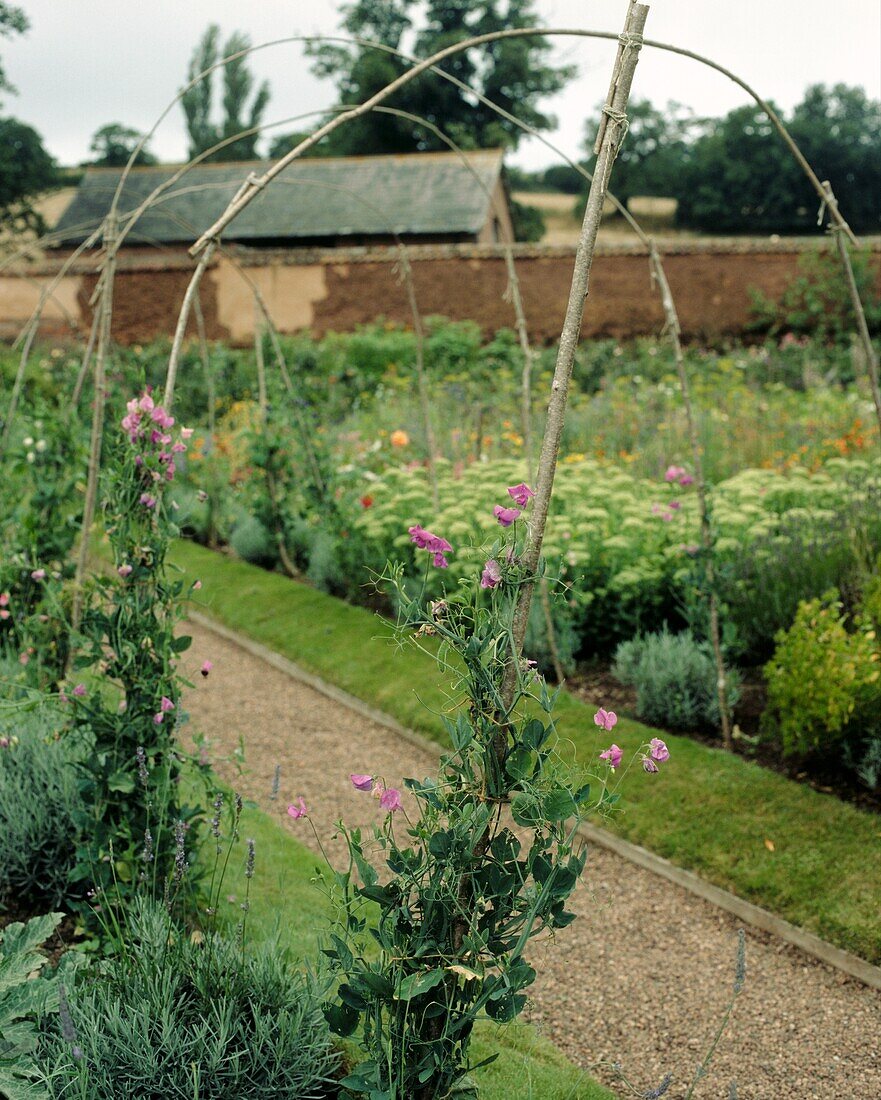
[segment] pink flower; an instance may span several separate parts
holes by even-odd
[[[350,779],[353,786],[356,790],[370,792],[373,785],[373,777],[365,774],[351,774]]]
[[[202,584],[201,580],[196,580],[192,586],[194,591],[198,591],[202,588]]]
[[[691,475],[684,473],[679,479],[680,486],[687,487],[694,483],[695,478]]]
[[[498,562],[493,559],[487,561],[481,576],[480,587],[486,589],[493,589],[500,583],[501,577],[501,570]]]
[[[156,504],[156,499],[148,494],[146,493],[142,493],[138,501],[147,508],[150,509],[154,508]]]
[[[10,618],[11,613],[5,608],[0,609],[0,619],[5,620]]]
[[[648,756],[642,755],[642,765],[645,772],[650,773],[657,773],[659,770],[656,763]]]
[[[186,445],[179,441],[172,444],[171,448],[171,452],[174,454],[182,453],[186,451]]]
[[[133,571],[133,567],[129,564],[124,564],[118,567],[117,572],[120,577],[125,578],[129,576]]]
[[[138,401],[138,408],[144,412],[151,412],[154,407],[154,403],[148,392],[145,392]]]
[[[670,522],[674,519],[673,513],[669,512],[665,512],[662,517],[663,522]]]
[[[84,684],[80,683],[73,688],[72,694],[76,697],[80,698],[86,696],[86,688]]]
[[[650,742],[650,753],[653,760],[660,762],[665,762],[670,759],[670,753],[664,741],[658,738],[653,738]]]
[[[213,667],[213,663],[209,660],[205,660],[200,668],[200,672],[203,677],[207,677],[211,671]]]
[[[41,581],[45,579],[46,575],[45,569],[40,568],[31,572],[30,576],[33,580],[37,581]]]
[[[611,731],[617,723],[617,716],[615,712],[605,710],[604,708],[599,708],[594,717],[594,721],[597,726],[607,731]]]
[[[9,737],[5,736],[0,736],[0,749],[6,749],[10,747],[11,741]]]
[[[612,770],[616,770],[620,766],[623,756],[623,751],[618,745],[613,743],[608,749],[599,754],[600,760],[607,760]]]
[[[673,500],[668,506],[671,510],[675,511],[681,509],[681,502],[677,500]]]
[[[30,657],[27,652],[22,652],[19,657],[19,663],[24,666],[29,663]]]
[[[521,511],[516,508],[505,508],[497,504],[493,510],[493,514],[501,526],[506,528],[512,525],[521,515]]]
[[[535,493],[524,482],[506,489],[509,495],[520,508],[526,507],[530,499],[534,497]]]
[[[402,809],[402,803],[400,793],[397,789],[392,788],[384,790],[380,798],[380,806],[389,813]]]
[[[163,695],[160,702],[160,710],[165,713],[175,709],[175,705],[173,701]]]
[[[670,465],[667,469],[664,476],[667,482],[671,482],[678,481],[686,472],[684,468],[676,465]]]
[[[10,598],[10,594],[8,592],[0,593],[0,607],[4,607],[8,606]]]
[[[434,554],[433,561],[434,566],[438,568],[448,568],[449,564],[444,554],[439,552]]]
[[[434,554],[442,554],[452,551],[452,546],[448,541],[430,532],[419,525],[414,525],[408,529],[411,540],[418,548],[425,549]]]
[[[160,712],[154,714],[153,719],[154,724],[159,725],[163,723],[164,719],[164,713]]]
[[[308,809],[303,798],[301,796],[297,801],[297,805],[291,804],[287,806],[287,814],[294,819],[299,819],[308,816]]]
[[[195,429],[183,427],[180,431],[181,439],[187,440],[191,438],[194,433]]]

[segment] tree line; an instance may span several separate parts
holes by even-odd
[[[754,105],[739,107],[720,118],[699,117],[674,102],[661,109],[645,100],[631,102],[629,131],[615,168],[614,191],[625,203],[638,194],[676,198],[678,225],[716,232],[806,232],[816,228],[816,198],[765,116]],[[424,57],[468,37],[507,28],[539,25],[533,0],[357,0],[341,7],[341,35],[382,44],[386,50],[346,43],[315,43],[306,47],[315,74],[334,83],[338,105],[360,104],[410,67],[398,50]],[[222,41],[219,26],[210,25],[191,54],[182,102],[191,159],[223,144],[208,160],[233,161],[282,156],[309,132],[302,130],[265,139],[260,132],[272,96],[267,82],[257,83],[246,53],[189,87],[195,77],[227,57],[248,50],[249,37],[237,31]],[[857,232],[881,232],[881,104],[859,87],[812,85],[785,121],[820,177],[832,180],[842,208]],[[445,71],[540,132],[554,129],[556,121],[542,106],[575,76],[574,66],[552,64],[549,39],[537,37],[497,41],[488,48],[460,52],[443,63]],[[461,87],[427,72],[399,89],[388,105],[427,120],[465,149],[500,147],[516,152],[524,132]],[[56,183],[57,169],[34,129],[12,118],[0,118],[0,222],[31,217],[27,197]],[[446,143],[431,129],[406,117],[371,112],[334,132],[309,153],[314,157],[446,150]],[[116,167],[128,163],[141,138],[137,130],[114,121],[96,130],[85,165]],[[558,165],[537,174],[508,169],[511,189],[553,189],[584,196],[585,179],[568,165]],[[24,33],[28,24],[23,10],[0,0],[0,36]],[[540,232],[528,209],[514,204],[515,222],[523,238]],[[590,169],[599,108],[586,129],[583,167]],[[157,159],[146,146],[137,151],[134,164],[153,165]],[[0,65],[0,94],[13,91]]]

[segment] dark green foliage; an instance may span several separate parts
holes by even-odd
[[[4,0],[0,0],[0,37],[10,37],[16,34],[23,34],[29,29],[29,22],[23,9]],[[0,63],[0,93],[7,92],[15,92],[14,88],[9,81],[2,63]]]
[[[548,62],[551,44],[541,37],[502,40],[486,47],[455,54],[442,65],[445,70],[539,131],[553,127],[554,119],[537,108],[540,101],[559,92],[574,73],[572,66],[555,67]],[[428,73],[404,86],[395,96],[392,105],[428,119],[464,148],[517,147],[523,132],[480,103],[471,103],[461,89],[437,76]],[[428,0],[421,25],[416,29],[415,53],[423,58],[466,38],[503,29],[534,26],[540,23],[532,0],[508,0],[504,5],[478,0]],[[340,104],[358,104],[375,93],[408,68],[406,63],[381,50],[328,44],[312,47],[316,74],[335,80]],[[440,140],[417,124],[372,112],[335,132],[326,144],[337,154],[391,153],[446,148]],[[344,8],[341,28],[345,34],[400,48],[406,31],[413,26],[414,0],[358,0]]]
[[[39,232],[43,230],[42,220],[32,207],[30,200],[57,183],[57,170],[54,160],[44,147],[40,135],[30,126],[13,118],[0,118],[0,226],[7,230],[28,228]]]
[[[87,753],[87,745],[68,734],[63,736],[65,717],[56,706],[27,704],[24,698],[18,700],[21,709],[4,710],[0,724],[0,904],[28,907],[31,911],[47,906],[58,906],[77,894],[70,881],[80,821],[85,808],[79,785],[79,766]],[[7,685],[15,667],[0,664],[0,677],[4,682],[4,704],[11,707],[12,699]]]
[[[544,235],[546,228],[545,220],[542,211],[536,207],[511,199],[510,204],[510,210],[515,240],[521,242],[533,242],[540,241]]]
[[[207,159],[221,161],[237,161],[255,159],[259,132],[236,138],[240,132],[259,127],[270,98],[268,82],[263,82],[254,92],[254,79],[249,67],[249,57],[243,56],[229,62],[221,69],[223,117],[218,121],[213,120],[213,95],[215,70],[186,91],[181,100],[190,141],[189,157],[193,158],[223,141],[231,139],[221,150]],[[250,39],[240,32],[234,32],[220,49],[220,26],[211,24],[194,50],[189,66],[187,77],[189,82],[223,58],[236,54],[250,46]]]
[[[671,634],[666,629],[659,633],[645,635],[620,644],[615,653],[614,673],[621,682],[635,687],[637,692],[636,715],[653,725],[680,730],[704,730],[721,726],[716,683],[717,675],[712,652],[708,644],[697,642],[689,632]],[[730,707],[737,703],[739,676],[728,670],[728,698]]]
[[[67,993],[72,1023],[81,1057],[74,1058],[70,1044],[56,1027],[46,1034],[40,1059],[54,1099],[88,1096],[90,1100],[188,1100],[196,1095],[201,1100],[316,1100],[331,1095],[329,1082],[339,1062],[326,1027],[313,981],[291,969],[284,955],[270,948],[246,954],[238,944],[212,932],[197,942],[173,923],[163,907],[137,902],[129,916],[125,947],[116,957],[83,973]]]
[[[110,123],[98,129],[92,137],[90,150],[97,158],[89,163],[95,166],[102,167],[123,167],[128,165],[131,155],[140,142],[142,134],[137,130],[119,123]],[[157,159],[145,146],[138,151],[134,162],[135,166],[157,164]]]

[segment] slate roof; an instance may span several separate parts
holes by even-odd
[[[270,241],[398,234],[424,236],[477,234],[490,218],[490,195],[499,179],[503,155],[500,149],[467,153],[471,171],[454,152],[341,158],[309,158],[295,161],[233,221],[224,233],[224,240],[256,243]],[[196,166],[175,182],[164,198],[141,217],[127,239],[131,242],[190,243],[215,221],[249,173],[261,174],[271,162],[238,162]],[[122,173],[120,169],[88,168],[75,197],[54,229],[62,245],[79,244],[103,221]],[[118,210],[128,213],[177,170],[174,165],[133,169],[126,182]]]

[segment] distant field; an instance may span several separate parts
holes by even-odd
[[[579,197],[556,192],[516,192],[513,197],[519,202],[539,209],[544,216],[547,229],[541,243],[552,245],[575,245],[580,231],[580,221],[574,214]],[[675,229],[672,224],[677,203],[673,199],[650,197],[633,197],[630,208],[635,218],[661,237],[665,236],[678,238],[699,236],[693,232]],[[632,231],[621,218],[614,216],[614,208],[607,202],[605,211],[606,219],[600,231],[600,240],[607,239],[619,240],[623,236],[631,235]]]

